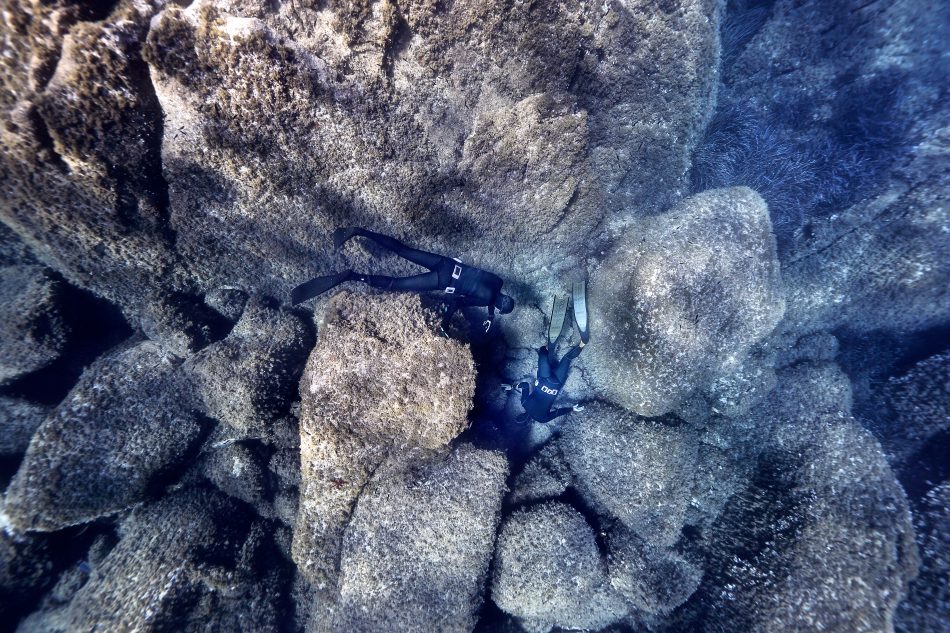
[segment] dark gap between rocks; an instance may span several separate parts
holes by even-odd
[[[1,394],[47,405],[57,405],[76,383],[86,367],[104,353],[132,335],[133,331],[117,307],[85,290],[70,285],[55,274],[66,287],[63,296],[62,310],[70,335],[62,356],[46,367],[23,377],[0,389]]]

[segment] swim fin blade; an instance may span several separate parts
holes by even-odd
[[[586,281],[581,280],[573,283],[573,307],[574,319],[578,329],[580,337],[585,344],[589,342],[589,326],[588,321],[587,298]]]
[[[349,270],[343,272],[314,278],[295,287],[291,292],[291,304],[295,305],[319,295],[348,280],[350,276]]]
[[[549,344],[557,340],[563,328],[567,310],[567,297],[561,297],[555,296],[552,306],[547,336]]]

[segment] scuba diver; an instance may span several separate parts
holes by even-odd
[[[576,405],[572,407],[564,407],[551,410],[557,396],[566,381],[570,368],[570,364],[581,352],[586,343],[582,340],[564,355],[559,362],[555,358],[546,345],[538,348],[538,364],[537,379],[532,390],[527,382],[523,382],[518,385],[521,395],[521,404],[525,411],[516,419],[520,422],[526,422],[529,418],[542,423],[546,423],[573,411],[582,411],[583,407]]]
[[[331,275],[317,277],[297,286],[291,293],[291,302],[295,305],[325,292],[346,281],[358,281],[382,290],[419,292],[440,291],[450,300],[445,316],[447,321],[458,308],[468,306],[487,307],[489,316],[482,324],[486,332],[490,329],[496,309],[502,314],[509,314],[516,304],[513,298],[501,292],[503,280],[497,275],[463,263],[459,260],[411,248],[391,237],[356,227],[338,228],[333,235],[334,248],[339,249],[353,237],[360,236],[368,238],[406,260],[428,269],[428,272],[408,277],[395,277],[357,273],[350,269]]]
[[[532,390],[528,382],[523,382],[518,385],[521,395],[521,402],[524,412],[516,418],[518,422],[526,422],[530,419],[544,424],[573,411],[583,411],[581,405],[551,409],[569,374],[571,362],[579,355],[589,340],[586,281],[579,281],[573,285],[573,302],[572,309],[580,340],[578,344],[573,347],[558,361],[554,353],[554,344],[562,335],[565,327],[564,322],[567,303],[555,297],[547,332],[547,344],[538,349],[538,364],[537,377]],[[506,390],[510,391],[511,387],[506,385]]]

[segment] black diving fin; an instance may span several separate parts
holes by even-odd
[[[547,340],[549,346],[557,340],[564,328],[564,324],[567,310],[567,297],[561,297],[555,296],[553,301],[547,333]]]
[[[573,298],[573,308],[574,320],[577,325],[578,330],[581,341],[586,345],[589,341],[589,331],[587,301],[587,296],[586,281],[583,279],[574,282],[572,290]]]
[[[291,292],[291,301],[292,305],[296,305],[302,302],[317,296],[350,279],[351,275],[351,271],[342,271],[344,272],[314,278],[295,287]]]

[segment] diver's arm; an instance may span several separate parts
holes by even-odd
[[[487,307],[488,311],[488,318],[483,322],[483,326],[485,333],[489,332],[494,320],[495,314],[495,307],[493,302],[490,302]]]

